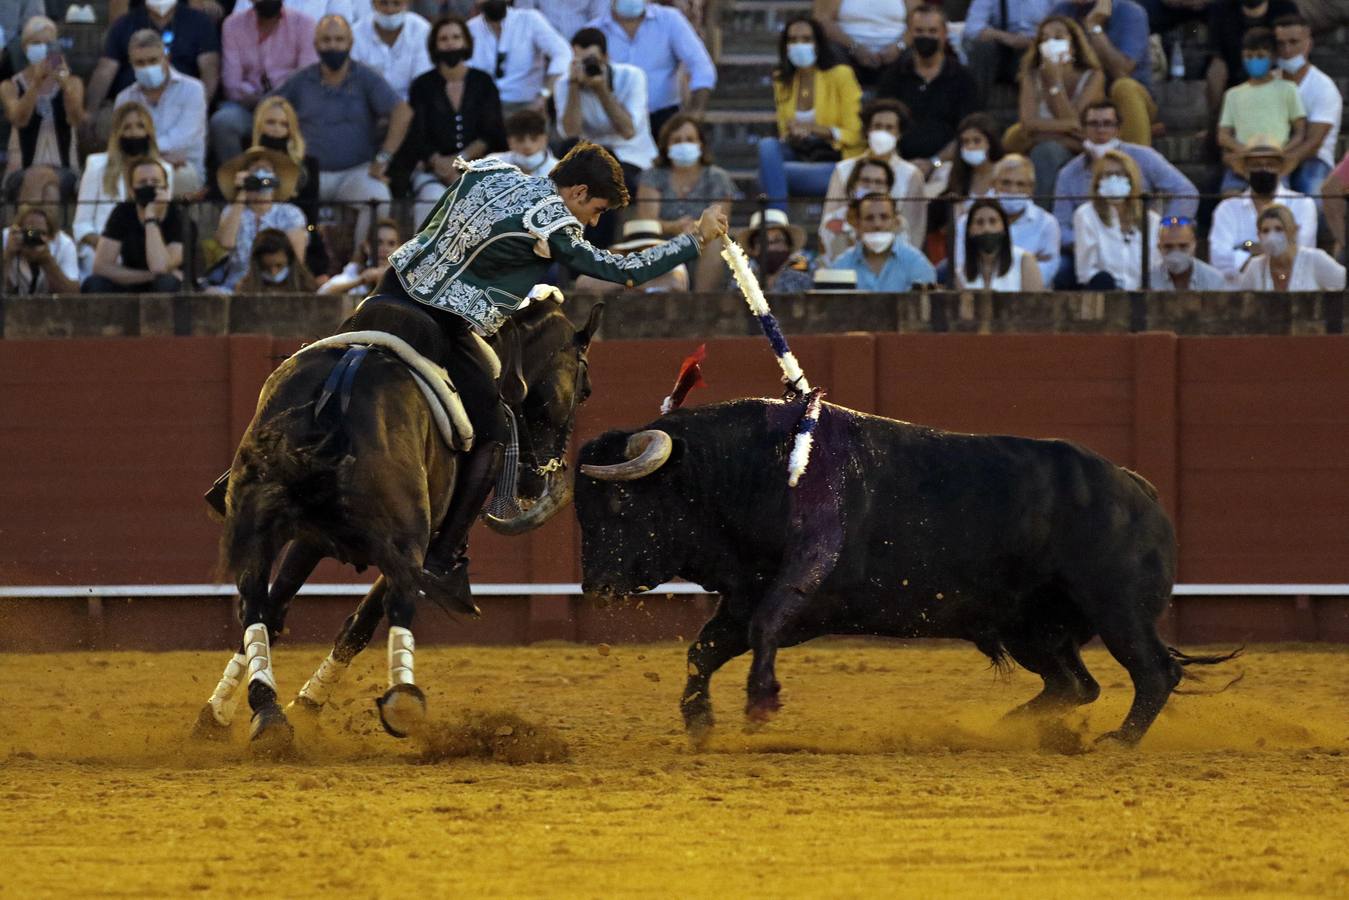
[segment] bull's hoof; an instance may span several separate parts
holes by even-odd
[[[400,739],[421,733],[425,726],[426,720],[427,703],[425,695],[415,684],[400,684],[390,688],[384,695],[375,701],[378,708],[381,723],[386,731],[392,736]]]
[[[200,711],[191,733],[191,737],[195,740],[213,742],[225,742],[230,739],[232,732],[231,726],[221,723],[216,717],[214,711],[210,704],[205,704]]]
[[[254,713],[251,724],[250,743],[251,752],[256,756],[275,759],[287,756],[293,751],[294,739],[294,730],[281,708],[275,704],[264,707]]]

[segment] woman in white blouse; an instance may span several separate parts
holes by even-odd
[[[1289,209],[1281,204],[1273,204],[1262,212],[1257,221],[1260,251],[1248,259],[1239,275],[1239,289],[1255,291],[1300,291],[1343,290],[1346,285],[1346,269],[1321,249],[1299,246],[1297,242],[1298,225]]]
[[[963,290],[988,290],[999,292],[1041,291],[1044,287],[1038,263],[1034,255],[1012,245],[1006,214],[999,202],[990,198],[982,198],[972,202],[965,224],[965,244],[964,263],[957,272],[958,287]]]
[[[1096,161],[1092,169],[1091,200],[1079,206],[1073,214],[1076,275],[1081,286],[1094,290],[1138,290],[1141,286],[1143,244],[1158,234],[1161,219],[1156,212],[1146,212],[1141,197],[1142,177],[1133,159],[1118,150],[1108,150]]]

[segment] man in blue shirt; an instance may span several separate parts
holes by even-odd
[[[1039,23],[1048,16],[1053,0],[973,0],[965,16],[962,38],[969,62],[969,68],[977,86],[980,109],[986,107],[994,83],[1015,84],[1018,65],[1024,52],[1033,43]]]
[[[1070,17],[1079,23],[1101,62],[1109,83],[1109,98],[1115,102],[1123,117],[1122,136],[1128,143],[1151,146],[1151,125],[1159,113],[1151,95],[1151,71],[1149,57],[1149,24],[1146,11],[1134,0],[1069,0],[1058,3],[1050,13]]]
[[[902,292],[911,290],[915,284],[935,284],[936,272],[924,255],[912,247],[900,236],[900,221],[893,198],[885,194],[873,193],[851,201],[848,216],[849,222],[859,236],[859,243],[839,256],[831,268],[852,270],[856,274],[858,291],[871,292]]]

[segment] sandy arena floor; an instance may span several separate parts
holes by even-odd
[[[714,683],[721,730],[708,750],[693,752],[676,717],[684,667],[683,646],[480,648],[429,649],[418,653],[418,674],[440,723],[472,710],[506,712],[554,730],[569,747],[570,761],[522,765],[468,757],[429,762],[379,730],[371,700],[384,684],[383,652],[362,656],[298,762],[266,763],[248,757],[241,712],[233,744],[202,746],[186,740],[191,724],[226,660],[226,653],[99,653],[0,657],[0,896],[182,897],[197,893],[247,897],[706,896],[1130,897],[1349,896],[1349,647],[1258,647],[1237,663],[1246,678],[1223,695],[1175,697],[1139,750],[1045,751],[1031,729],[997,724],[1000,715],[1038,690],[1038,679],[1022,671],[999,678],[972,647],[844,643],[811,644],[779,655],[786,709],[763,733],[744,734],[740,717],[747,657],[728,666]],[[1132,694],[1125,675],[1102,650],[1085,656],[1103,688],[1102,699],[1067,724],[1090,738],[1117,725]],[[283,693],[297,688],[327,648],[282,647],[276,660]],[[528,753],[542,737],[518,725],[503,743]]]

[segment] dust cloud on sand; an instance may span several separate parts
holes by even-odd
[[[360,656],[315,729],[301,727],[295,757],[283,763],[252,760],[246,748],[247,713],[240,711],[231,743],[201,744],[187,737],[228,653],[0,655],[0,838],[5,852],[0,896],[255,894],[547,896],[1021,896],[1344,895],[1349,865],[1349,648],[1307,645],[1255,648],[1230,668],[1245,678],[1223,694],[1174,698],[1140,747],[1131,751],[1093,742],[1118,725],[1132,696],[1127,675],[1101,650],[1084,654],[1103,691],[1100,701],[1051,723],[1000,718],[1038,691],[1038,679],[1022,671],[999,676],[972,647],[817,641],[779,654],[785,709],[768,727],[746,732],[741,715],[747,660],[729,664],[712,683],[719,726],[701,750],[689,745],[677,716],[685,666],[683,645],[498,648],[427,648],[417,657],[433,720],[423,742],[393,740],[379,726],[373,703],[384,684],[382,653]],[[274,655],[283,697],[297,689],[327,649],[280,646]]]

